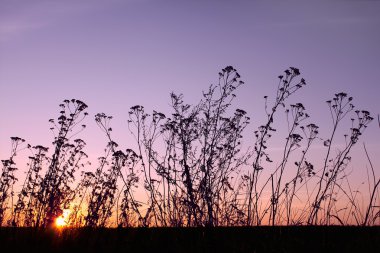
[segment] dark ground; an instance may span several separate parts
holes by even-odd
[[[380,227],[350,227],[336,226],[324,227],[304,226],[282,227],[268,227],[264,227],[194,228],[138,228],[116,229],[64,229],[59,232],[55,230],[39,230],[31,228],[0,228],[0,252],[138,252],[259,252],[376,252],[380,252]]]

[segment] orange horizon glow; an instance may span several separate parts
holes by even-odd
[[[68,221],[69,215],[71,212],[71,210],[69,209],[64,209],[62,215],[56,218],[55,223],[56,227],[60,228],[68,226]]]

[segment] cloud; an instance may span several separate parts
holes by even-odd
[[[337,1],[322,1],[314,2],[289,0],[273,5],[273,7],[267,2],[261,6],[262,12],[257,14],[260,16],[256,25],[258,27],[262,26],[265,28],[297,28],[320,27],[330,27],[328,26],[341,27],[355,25],[363,26],[369,24],[379,24],[380,22],[378,11],[380,7],[380,1],[358,1],[360,0],[350,1],[343,0]],[[289,8],[289,6],[294,6],[294,8]]]
[[[125,1],[115,0],[110,0],[106,1],[100,0],[81,0],[83,1],[73,0],[57,1],[53,0],[49,1],[44,0],[26,1],[0,0],[1,4],[0,15],[0,42],[8,41],[33,31],[55,25],[57,22],[64,21],[72,16],[85,14],[93,12],[101,11],[105,8],[112,7],[123,4],[137,2],[134,0]]]
[[[29,31],[33,30],[38,29],[45,26],[45,24],[36,23],[25,21],[7,21],[9,22],[4,22],[0,23],[0,42],[7,41],[17,37],[18,36],[24,34]]]
[[[330,26],[334,25],[343,26],[361,24],[371,23],[372,22],[369,18],[361,17],[328,17],[324,18],[316,18],[314,19],[304,20],[301,22],[297,21],[291,22],[280,22],[271,24],[274,26],[286,27],[290,27],[317,26]]]

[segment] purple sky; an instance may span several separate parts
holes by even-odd
[[[78,98],[88,104],[90,116],[86,122],[88,127],[81,137],[89,144],[87,152],[96,157],[101,155],[106,139],[93,121],[94,113],[101,112],[114,116],[113,127],[116,140],[124,148],[131,146],[126,120],[129,107],[138,104],[144,105],[148,112],[153,109],[168,112],[169,92],[183,93],[187,102],[195,104],[201,97],[201,91],[207,89],[208,85],[217,81],[217,74],[224,66],[231,65],[238,70],[246,84],[240,88],[235,105],[247,111],[253,122],[246,133],[246,145],[253,145],[252,130],[265,121],[263,110],[263,95],[273,97],[277,83],[277,76],[289,66],[299,67],[308,85],[290,101],[304,103],[313,121],[321,127],[321,138],[327,138],[331,124],[328,108],[325,102],[335,93],[343,91],[354,97],[354,103],[358,108],[369,110],[375,117],[380,111],[379,103],[380,89],[379,81],[380,67],[380,1],[371,0],[299,1],[239,1],[217,0],[213,1],[157,0],[68,0],[64,1],[20,0],[0,0],[0,112],[1,116],[0,139],[0,158],[4,160],[8,156],[10,145],[9,136],[18,136],[24,138],[33,145],[41,144],[47,146],[53,141],[48,119],[57,117],[62,99]],[[380,165],[380,129],[374,121],[363,137],[375,164]],[[285,136],[280,136],[272,141],[275,148],[280,148]],[[361,141],[356,148],[360,161],[364,159]]]

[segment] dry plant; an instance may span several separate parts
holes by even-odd
[[[237,91],[244,83],[235,68],[228,66],[219,73],[218,82],[203,92],[201,100],[194,105],[187,104],[182,94],[171,93],[170,115],[154,111],[149,115],[141,105],[131,106],[128,116],[128,128],[135,141],[136,150],[128,149],[121,151],[112,136],[111,117],[101,113],[95,114],[95,121],[106,137],[107,145],[96,166],[87,162],[88,158],[84,151],[86,143],[81,139],[74,139],[86,127],[81,123],[87,115],[85,111],[87,105],[76,99],[63,101],[58,121],[50,120],[53,125],[51,129],[55,135],[51,155],[47,146],[27,146],[30,152],[25,178],[16,194],[14,188],[17,179],[14,173],[17,169],[14,159],[24,140],[13,136],[10,159],[2,160],[2,173],[0,177],[0,226],[50,227],[66,208],[71,210],[66,223],[74,227],[105,227],[109,226],[128,227],[138,226],[191,227],[280,225],[345,225],[352,224],[368,226],[378,224],[380,219],[379,187],[380,181],[377,177],[367,149],[363,146],[370,168],[368,175],[369,198],[365,205],[359,191],[351,186],[347,166],[351,160],[351,151],[373,118],[367,110],[354,110],[353,98],[342,92],[336,94],[332,100],[327,101],[333,123],[330,136],[323,141],[325,152],[321,167],[311,154],[313,144],[321,140],[318,125],[312,123],[304,105],[300,103],[287,104],[288,98],[306,85],[297,68],[291,67],[280,76],[273,105],[269,105],[268,96],[264,96],[266,120],[254,133],[253,147],[243,148],[243,134],[250,122],[245,110],[233,108]],[[281,110],[285,113],[287,130],[280,158],[275,162],[268,146],[271,138],[276,134],[275,123]],[[332,148],[336,149],[336,139],[344,118],[352,117],[350,129],[345,136],[346,144],[333,155]],[[75,178],[80,171],[81,178]]]

